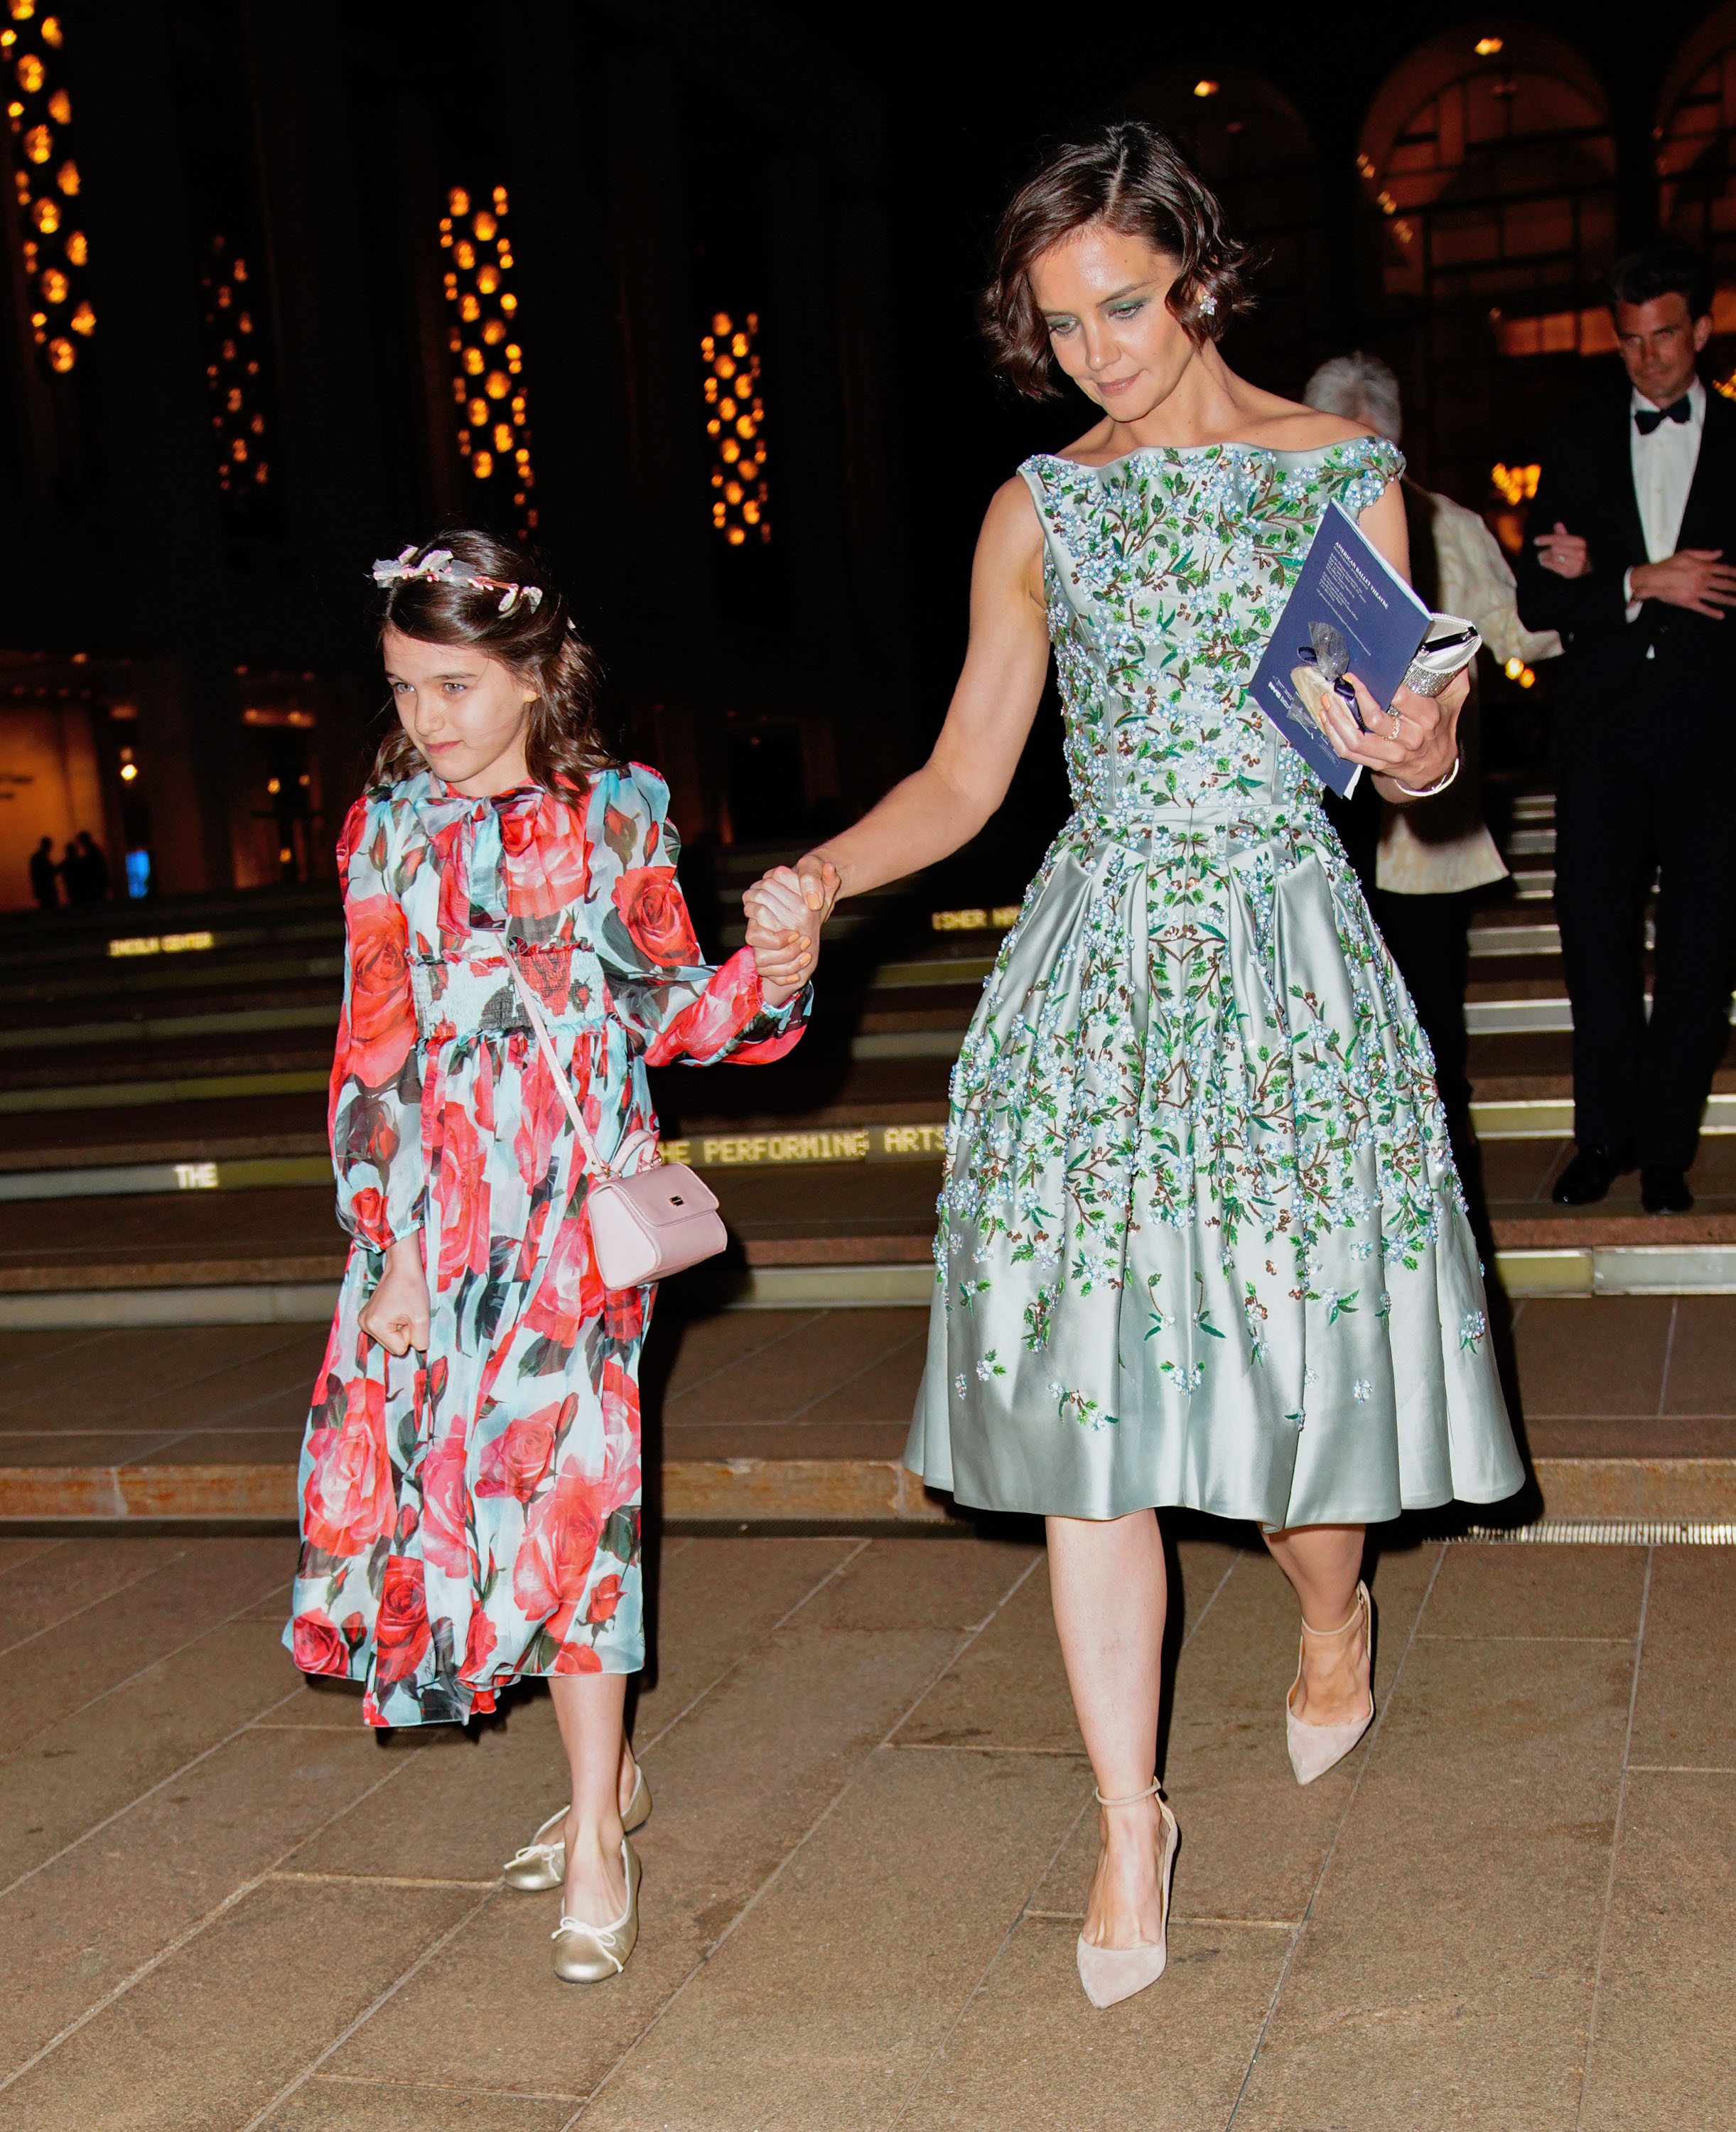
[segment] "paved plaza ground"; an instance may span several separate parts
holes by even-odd
[[[295,1468],[328,1328],[321,1324],[0,1332],[0,1467],[264,1462]],[[898,1459],[904,1448],[923,1366],[929,1312],[910,1308],[756,1310],[683,1321],[669,1313],[655,1320],[643,1368],[647,1438],[663,1459],[774,1457]],[[1523,1300],[1508,1306],[1513,1409],[1534,1457],[1728,1457],[1736,1453],[1736,1295],[1661,1295]]]
[[[1281,1702],[1294,1664],[1294,1606],[1250,1535],[1193,1526],[1178,1540],[1175,1689],[1163,1760],[1182,1832],[1168,1976],[1133,2002],[1096,2014],[1077,1987],[1072,1949],[1095,1841],[1088,1779],[1055,1649],[1041,1548],[1021,1531],[995,1538],[668,1538],[655,1559],[656,1659],[634,1720],[656,1808],[643,1835],[643,1935],[625,1976],[601,1988],[562,1987],[548,1966],[556,1900],[504,1890],[496,1866],[558,1801],[560,1771],[551,1705],[534,1690],[476,1731],[373,1737],[348,1690],[303,1683],[277,1643],[294,1543],[285,1537],[17,1539],[0,1542],[0,1631],[12,1685],[0,1773],[0,2120],[10,2132],[557,2132],[566,2125],[735,2132],[870,2127],[1355,2132],[1727,2126],[1736,2005],[1736,1550],[1409,1543],[1378,1561],[1379,1723],[1368,1745],[1307,1792],[1286,1764]]]

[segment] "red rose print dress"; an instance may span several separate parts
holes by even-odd
[[[509,953],[536,988],[592,1138],[604,1158],[651,1117],[646,1065],[771,1061],[800,1040],[809,996],[769,1011],[748,950],[714,969],[703,963],[674,874],[679,848],[656,773],[637,766],[601,775],[582,808],[532,786],[478,801],[424,772],[352,808],[339,843],[349,948],[329,1106],[339,1218],[354,1237],[299,1469],[302,1544],[286,1640],[302,1669],[366,1683],[365,1716],[380,1726],[456,1720],[492,1708],[497,1688],[525,1675],[638,1669],[642,1664],[639,1361],[655,1289],[606,1293],[591,1252],[585,1169],[564,1105],[510,982]],[[429,1352],[396,1360],[361,1335],[357,1318],[392,1241],[420,1229],[432,1305]]]

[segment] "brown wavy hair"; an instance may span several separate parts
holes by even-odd
[[[566,602],[534,553],[472,527],[448,529],[409,551],[408,562],[418,564],[436,550],[448,550],[458,564],[493,585],[479,588],[429,579],[404,578],[386,588],[378,624],[381,640],[387,628],[421,641],[478,649],[504,663],[525,685],[536,689],[525,740],[525,760],[532,780],[548,790],[582,797],[597,775],[616,761],[598,726],[597,706],[601,671],[594,653],[577,632]],[[367,782],[374,787],[391,785],[429,766],[391,708],[390,729],[381,741]],[[501,612],[502,586],[540,589],[536,603],[521,596]]]
[[[1166,304],[1197,346],[1219,339],[1232,316],[1252,309],[1255,300],[1245,278],[1254,262],[1249,247],[1228,234],[1219,201],[1166,133],[1149,122],[1133,120],[1109,124],[1046,152],[1008,204],[993,238],[990,278],[978,300],[977,316],[996,369],[1026,397],[1039,400],[1059,396],[1048,332],[1031,289],[1030,269],[1041,253],[1090,223],[1101,223],[1119,233],[1140,237],[1180,266]]]

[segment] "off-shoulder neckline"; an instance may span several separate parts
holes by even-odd
[[[1097,463],[1083,462],[1060,454],[1041,452],[1032,454],[1024,463],[1029,465],[1042,462],[1096,473],[1105,473],[1139,458],[1153,454],[1182,457],[1215,453],[1242,454],[1265,459],[1301,460],[1352,448],[1385,446],[1387,449],[1397,451],[1388,440],[1374,435],[1334,440],[1319,446],[1292,449],[1257,445],[1231,439],[1192,445],[1150,444],[1137,446],[1110,459]]]

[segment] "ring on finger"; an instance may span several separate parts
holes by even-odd
[[[1392,721],[1389,738],[1396,742],[1400,737],[1402,729],[1402,714],[1394,710],[1388,713]]]

